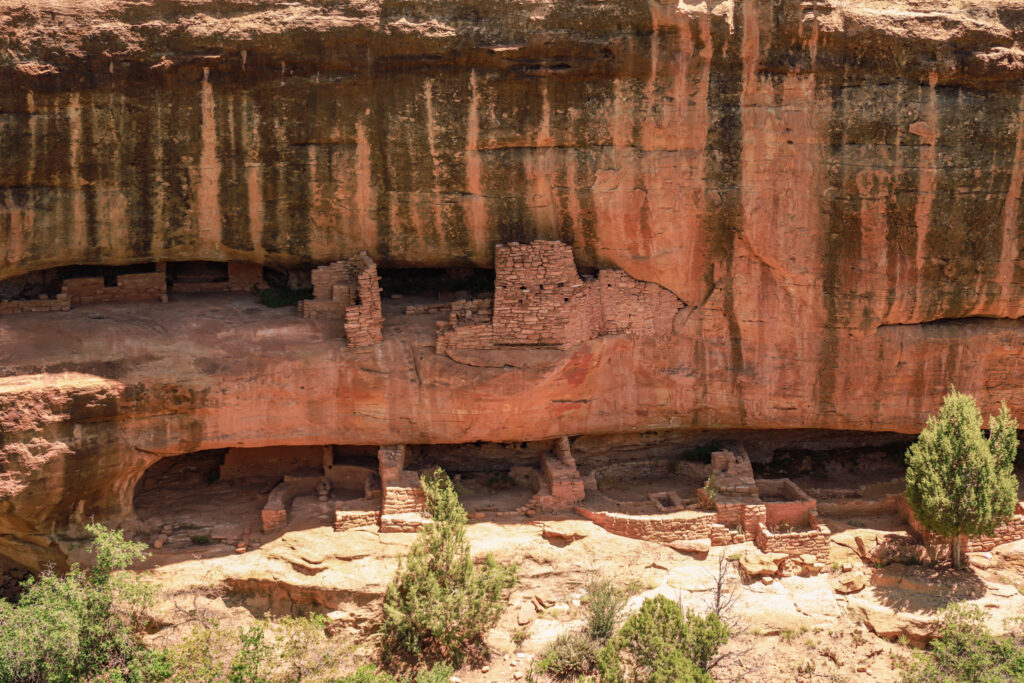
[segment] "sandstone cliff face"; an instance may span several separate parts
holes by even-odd
[[[615,267],[673,291],[689,308],[670,337],[638,341],[612,336],[510,367],[491,357],[429,358],[393,338],[371,352],[348,352],[335,340],[310,341],[308,328],[276,333],[302,347],[266,352],[257,330],[223,348],[187,343],[193,324],[97,323],[71,312],[48,331],[0,318],[0,437],[5,473],[1,531],[15,544],[67,528],[77,514],[122,517],[130,512],[130,486],[152,458],[206,447],[276,443],[461,442],[672,428],[811,427],[916,431],[950,380],[991,407],[1002,398],[1024,411],[1024,388],[1018,376],[1024,309],[1021,190],[1024,179],[1024,2],[578,1],[480,1],[159,2],[0,0],[0,279],[61,265],[176,260],[236,260],[284,266],[328,262],[365,249],[383,266],[491,265],[494,242],[560,239],[572,244],[578,264]],[[39,405],[53,403],[52,418],[33,418]]]

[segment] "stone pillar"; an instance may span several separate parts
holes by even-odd
[[[403,469],[408,452],[405,445],[380,446],[378,452],[379,470],[382,488],[381,532],[396,532],[415,531],[423,524],[426,511],[425,498],[417,473]]]

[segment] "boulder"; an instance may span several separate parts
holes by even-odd
[[[559,521],[546,522],[543,526],[541,532],[543,537],[547,540],[564,544],[571,543],[589,536],[592,530],[592,524],[581,520],[557,520]]]
[[[681,553],[688,554],[697,555],[705,558],[711,549],[711,542],[710,538],[701,538],[703,539],[681,540],[677,540],[668,544],[671,548]]]
[[[768,554],[755,551],[747,551],[740,557],[739,564],[741,569],[748,577],[754,577],[777,574],[780,568],[780,564],[786,559],[787,555],[783,553],[772,553]]]
[[[537,615],[536,607],[532,601],[525,601],[520,608],[517,617],[517,623],[521,626],[527,625],[536,619]]]
[[[834,576],[832,580],[834,590],[839,593],[844,594],[849,594],[861,591],[867,583],[867,579],[863,573],[859,572],[846,572]]]

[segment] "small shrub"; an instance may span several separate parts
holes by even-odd
[[[506,605],[506,595],[516,582],[515,567],[500,566],[489,554],[478,567],[474,565],[465,535],[467,518],[449,479],[441,469],[422,479],[432,523],[424,526],[385,593],[380,646],[382,659],[390,663],[397,657],[423,658],[451,662],[456,665],[483,648],[483,634],[496,623]]]
[[[587,585],[586,606],[587,628],[591,638],[600,642],[604,641],[611,637],[621,622],[622,613],[629,598],[629,592],[619,588],[608,578],[599,576],[591,579]]]
[[[594,671],[600,644],[596,642],[583,631],[572,631],[560,635],[545,648],[540,657],[537,666],[538,672],[543,673],[557,679],[572,679]]]
[[[1024,680],[1024,646],[1013,637],[995,637],[985,626],[985,612],[976,605],[953,604],[943,610],[938,637],[932,641],[928,652],[914,654],[902,667],[903,680],[909,683],[931,683],[935,681],[974,683],[998,683]]]
[[[450,680],[454,673],[453,667],[447,663],[441,662],[436,664],[429,670],[420,671],[415,678],[414,683],[449,683]]]
[[[644,601],[639,611],[631,616],[611,641],[599,652],[597,665],[602,675],[602,681],[613,682],[629,680],[638,681],[711,681],[706,670],[719,648],[728,640],[728,629],[716,614],[701,616],[689,610],[685,611],[677,604],[661,595]]]
[[[257,624],[246,630],[239,629],[239,639],[241,643],[241,647],[231,663],[228,679],[232,683],[256,683],[264,680],[260,673],[269,656],[269,648],[264,639],[266,627],[262,624]]]
[[[93,538],[91,549],[95,559],[94,567],[88,573],[75,563],[63,577],[47,571],[37,579],[30,578],[24,584],[24,591],[15,605],[0,599],[0,681],[81,681],[103,676],[109,679],[151,680],[167,676],[166,663],[161,656],[146,649],[139,636],[144,620],[143,610],[151,602],[152,590],[133,573],[120,572],[146,556],[144,545],[124,539],[122,531],[109,529],[99,524],[89,524],[86,528]]]
[[[518,650],[528,638],[528,631],[523,627],[517,627],[512,631],[511,636],[512,642]]]
[[[353,672],[339,679],[336,683],[398,683],[397,679],[387,673],[378,671],[371,665],[367,664],[360,667]]]

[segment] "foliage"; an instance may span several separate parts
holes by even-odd
[[[449,683],[450,680],[454,673],[454,669],[450,664],[443,662],[439,662],[430,669],[419,672],[416,677],[414,683]]]
[[[226,681],[276,681],[292,683],[314,680],[326,680],[337,667],[342,652],[340,647],[329,641],[324,632],[326,621],[322,615],[314,614],[302,617],[286,617],[278,621],[262,620],[248,628],[231,631],[222,628],[215,622],[202,623],[192,628],[180,642],[165,649],[163,653],[173,674],[169,675],[175,683]]]
[[[998,415],[990,418],[988,439],[982,434],[982,417],[972,396],[960,393],[953,388],[945,397],[938,416],[930,416],[919,438],[907,451],[906,497],[917,519],[925,529],[950,539],[950,554],[955,566],[960,567],[960,537],[991,534],[998,525],[1010,519],[1017,501],[1018,482],[1012,468],[1017,450],[1017,424],[1004,404]]]
[[[705,670],[718,650],[728,639],[728,629],[714,613],[701,616],[689,610],[685,611],[677,604],[662,596],[646,599],[638,612],[630,616],[617,634],[599,653],[597,665],[604,682],[639,681],[661,682],[680,681],[711,681]]]
[[[326,618],[318,613],[303,617],[286,617],[277,624],[278,636],[274,652],[284,680],[296,682],[323,675],[335,665],[334,653],[329,649],[324,647],[326,638],[325,634]]]
[[[505,607],[505,595],[516,582],[515,568],[500,565],[488,554],[480,566],[474,566],[465,536],[467,516],[448,477],[440,470],[422,480],[432,521],[422,528],[385,594],[381,629],[381,655],[386,662],[401,656],[447,661],[458,665],[470,654],[483,648],[483,633],[495,624]]]
[[[85,527],[93,537],[91,551],[95,558],[94,568],[87,572],[75,563],[63,577],[47,570],[36,580],[31,578],[25,582],[25,590],[15,606],[0,599],[0,681],[79,681],[102,675],[109,680],[155,680],[167,673],[161,658],[144,647],[138,635],[143,622],[142,611],[151,600],[152,591],[133,574],[120,572],[145,557],[144,545],[124,539],[122,531],[108,529],[98,523]]]
[[[231,683],[262,683],[266,680],[260,673],[261,668],[264,667],[269,656],[269,648],[265,641],[265,625],[257,623],[246,630],[239,629],[239,638],[241,646],[231,663],[228,679]]]
[[[586,601],[587,627],[590,637],[602,642],[611,637],[620,623],[622,612],[628,600],[630,592],[617,587],[608,577],[592,577],[588,584]]]
[[[943,611],[939,634],[931,643],[931,651],[915,654],[902,668],[903,680],[909,683],[998,683],[1024,680],[1024,643],[1012,637],[994,637],[984,624],[985,615],[982,609],[976,605],[952,604]]]
[[[383,672],[379,672],[371,665],[367,664],[358,668],[354,672],[343,677],[336,682],[339,683],[399,683],[396,679],[388,673]]]
[[[547,674],[557,679],[573,679],[593,671],[601,645],[589,636],[587,632],[577,631],[571,631],[560,635],[546,647],[542,653],[536,666],[538,672]]]

